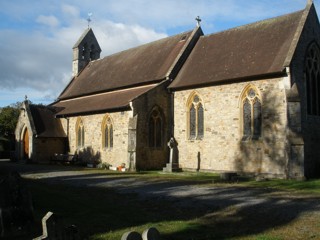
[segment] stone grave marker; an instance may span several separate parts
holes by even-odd
[[[141,235],[138,232],[132,231],[128,232],[127,232],[122,235],[121,240],[142,240],[142,239]]]
[[[158,230],[156,228],[152,227],[147,229],[143,232],[142,237],[142,239],[145,240],[160,240],[160,234]]]

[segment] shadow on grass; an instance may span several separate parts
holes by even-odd
[[[109,175],[98,173],[81,174],[81,171],[74,174],[47,178],[40,181],[28,179],[26,180],[33,196],[37,222],[40,228],[40,220],[47,211],[52,211],[63,217],[66,224],[75,224],[80,228],[81,239],[121,239],[121,235],[125,232],[132,229],[141,232],[148,227],[154,226],[158,228],[161,233],[163,239],[177,240],[182,239],[225,239],[237,237],[245,237],[263,233],[269,230],[282,227],[296,221],[301,215],[316,211],[320,212],[320,198],[297,198],[273,195],[275,190],[268,188],[254,188],[236,187],[232,185],[205,185],[183,181],[169,181],[161,179],[150,179],[136,178],[131,175]],[[47,168],[43,170],[40,165],[39,173],[34,165],[33,172],[44,174],[49,172]]]

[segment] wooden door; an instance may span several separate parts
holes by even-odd
[[[27,158],[28,158],[29,154],[29,137],[28,130],[26,129],[24,134],[23,141],[23,146],[24,156],[22,157]]]

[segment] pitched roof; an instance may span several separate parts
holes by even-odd
[[[91,39],[95,40],[96,44],[97,45],[99,49],[97,50],[101,51],[101,49],[95,37],[93,30],[91,28],[87,28],[82,34],[76,43],[74,44],[73,49],[76,48],[78,48],[82,43],[85,39],[85,38],[89,36],[90,38],[91,36]]]
[[[53,108],[46,106],[29,104],[29,107],[34,125],[37,137],[66,137],[66,134],[65,134],[60,121],[59,120],[55,118],[55,112]]]
[[[76,77],[69,84],[59,97],[60,100],[104,92],[108,91],[157,82],[160,82],[167,77],[181,52],[186,46],[193,35],[193,30],[170,37],[124,51],[106,57],[100,60],[90,62],[84,70]]]
[[[305,19],[305,11],[299,11],[294,13],[242,26],[207,36],[201,36],[195,47],[181,70],[169,88],[174,89],[184,89],[196,86],[201,86],[239,80],[251,77],[264,76],[272,74],[280,74],[291,60],[292,54],[292,48],[295,48],[294,42],[298,40],[297,32],[301,29],[301,25]]]
[[[83,114],[88,114],[104,112],[108,110],[109,112],[112,111],[127,110],[130,106],[130,102],[139,96],[145,93],[158,85],[159,84],[152,84],[150,85],[120,90],[98,94],[82,97],[67,100],[63,100],[56,103],[53,106],[57,112],[57,117],[73,116]]]

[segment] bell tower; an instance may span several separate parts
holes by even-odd
[[[73,47],[73,68],[72,66],[73,71],[72,75],[77,76],[84,68],[89,62],[100,58],[101,49],[97,40],[91,28],[87,28]]]

